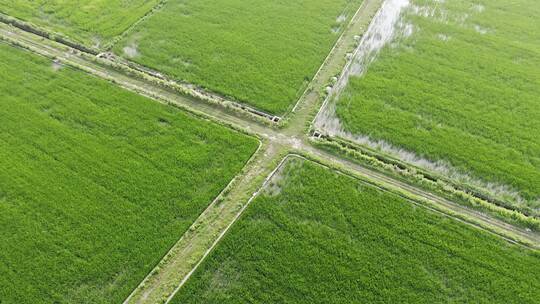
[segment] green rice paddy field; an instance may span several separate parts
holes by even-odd
[[[121,303],[180,237],[206,207],[241,169],[259,144],[255,139],[124,90],[76,70],[55,65],[49,60],[0,43],[0,192],[0,303]]]
[[[292,159],[264,192],[256,198],[240,219],[174,298],[173,303],[356,303],[538,303],[540,286],[540,252],[513,245],[491,234],[413,204],[401,198],[360,183],[359,181],[309,162]]]
[[[175,78],[210,90],[276,115],[281,115],[291,109],[321,65],[339,36],[363,0],[301,0],[297,1],[235,0],[214,1],[210,0],[189,1],[170,0],[157,12],[134,28],[126,38],[115,46],[114,52],[144,65],[163,72]]]
[[[408,37],[401,36],[396,42],[385,47],[364,76],[353,78],[338,102],[337,114],[348,131],[381,139],[434,161],[443,159],[460,170],[487,181],[511,186],[529,201],[529,207],[540,211],[540,46],[540,2],[533,0],[455,0],[451,1],[411,0],[412,6],[404,13],[404,23],[413,25],[412,35]]]
[[[0,0],[0,12],[9,15],[45,28],[49,30],[69,36],[73,40],[91,46],[105,43],[126,30],[134,23],[148,12],[157,4],[159,0],[85,0],[81,1],[65,0],[36,0],[32,1],[22,0]]]

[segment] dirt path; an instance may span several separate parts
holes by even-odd
[[[365,0],[362,7],[355,16],[332,52],[317,74],[282,130],[248,118],[237,112],[181,95],[176,92],[137,77],[130,76],[116,70],[105,61],[99,61],[84,54],[75,53],[68,47],[0,23],[0,38],[12,44],[18,45],[49,58],[54,58],[63,64],[76,67],[88,73],[110,81],[126,89],[151,98],[159,102],[173,105],[210,120],[216,121],[234,128],[244,130],[260,138],[263,143],[259,150],[248,164],[229,186],[200,216],[163,259],[133,291],[124,303],[166,303],[225,234],[229,227],[237,220],[259,190],[268,176],[288,154],[295,153],[306,155],[332,167],[339,169],[390,191],[399,193],[412,199],[418,203],[504,237],[509,240],[522,239],[533,244],[540,245],[540,235],[515,227],[403,182],[394,179],[312,146],[306,133],[312,119],[322,105],[324,87],[331,76],[339,74],[345,62],[345,55],[354,48],[355,42],[353,38],[366,30],[372,18],[380,7],[382,0]]]
[[[140,23],[149,18],[162,8],[163,8],[168,0],[159,0],[154,7],[143,16],[133,23],[123,32],[117,36],[109,43],[104,46],[104,49],[107,51],[111,50],[115,45],[123,39],[136,28],[138,27]]]
[[[219,241],[247,207],[258,192],[260,185],[265,183],[265,179],[284,156],[286,151],[284,147],[265,141],[243,170],[227,188],[227,194],[222,193],[199,217],[173,247],[156,268],[155,267],[125,301],[124,303],[161,303],[169,301]]]
[[[327,84],[332,77],[340,74],[346,62],[347,53],[353,52],[356,47],[357,41],[355,38],[365,32],[369,26],[371,20],[376,14],[382,4],[383,0],[365,0],[360,7],[351,20],[349,24],[320,68],[309,85],[304,94],[299,100],[292,113],[287,118],[287,125],[282,133],[292,136],[304,136],[308,130],[311,121],[321,106],[324,100],[323,92]]]
[[[323,160],[329,165],[339,166],[343,170],[359,177],[369,180],[377,181],[379,185],[386,189],[396,192],[405,191],[407,196],[424,202],[435,209],[458,218],[462,217],[463,220],[473,225],[498,235],[508,240],[515,241],[521,240],[530,243],[530,247],[540,248],[540,234],[523,229],[494,218],[483,213],[466,207],[412,185],[395,179],[380,173],[364,167],[354,162],[339,157],[331,153],[315,148],[310,145],[305,145],[302,150]],[[504,232],[510,232],[509,234]]]

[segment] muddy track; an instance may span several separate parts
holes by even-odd
[[[76,67],[88,73],[107,80],[126,89],[151,98],[159,102],[176,106],[202,117],[241,130],[258,137],[263,141],[263,145],[253,158],[226,191],[212,203],[199,217],[188,232],[182,236],[167,255],[159,264],[129,296],[124,303],[161,303],[169,301],[196,268],[211,251],[246,208],[276,167],[288,154],[295,153],[319,160],[328,166],[346,172],[369,182],[374,185],[407,197],[427,207],[501,236],[509,241],[524,240],[535,246],[540,246],[540,235],[508,224],[416,187],[392,178],[330,153],[319,149],[310,144],[310,138],[306,132],[310,123],[323,101],[323,89],[328,79],[341,69],[344,63],[343,57],[354,44],[352,37],[363,32],[378,9],[382,0],[365,0],[363,8],[356,16],[312,82],[313,88],[300,99],[296,111],[284,129],[280,129],[254,120],[239,113],[183,95],[137,77],[128,75],[83,54],[78,53],[65,46],[0,23],[0,38],[5,41],[60,62],[65,65]]]

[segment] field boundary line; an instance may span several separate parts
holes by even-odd
[[[155,5],[140,18],[131,24],[128,28],[118,35],[113,38],[110,42],[103,46],[103,50],[108,51],[111,49],[121,40],[136,27],[142,22],[151,17],[159,10],[169,1],[167,0],[159,0]]]
[[[512,206],[511,203],[500,199],[494,196],[486,190],[480,187],[470,183],[461,183],[456,179],[440,173],[418,166],[414,164],[372,148],[339,136],[331,136],[319,134],[314,140],[325,140],[330,143],[335,144],[345,149],[357,152],[359,154],[375,158],[384,163],[398,166],[403,171],[413,171],[423,176],[424,179],[434,182],[442,182],[446,185],[451,187],[456,190],[461,191],[476,198],[492,205],[510,212],[516,212],[535,220],[537,216],[515,206]]]
[[[322,105],[315,116],[310,123],[309,132],[317,139],[323,138],[329,141],[337,144],[343,146],[340,140],[345,141],[352,146],[351,150],[355,150],[360,153],[365,154],[363,150],[368,150],[377,158],[388,164],[399,163],[409,168],[413,168],[417,170],[427,177],[434,176],[438,180],[443,181],[458,190],[460,190],[480,200],[511,212],[517,212],[526,217],[535,219],[535,216],[515,207],[509,202],[498,198],[487,190],[482,190],[481,186],[470,184],[464,185],[455,179],[425,168],[421,168],[409,162],[385,154],[374,150],[369,147],[348,139],[337,136],[330,135],[324,128],[320,129],[317,125],[317,122],[321,117],[335,101],[336,95],[335,86],[326,96]],[[366,37],[364,36],[355,50],[350,60],[349,59],[340,74],[336,83],[339,83],[348,73]],[[372,27],[377,17],[381,13],[382,5],[374,16],[371,21],[368,30]],[[478,180],[482,181],[481,176]],[[384,0],[383,3],[388,0]]]
[[[516,240],[520,243],[528,247],[536,249],[540,249],[540,234],[515,225],[507,222],[483,211],[473,209],[458,202],[427,190],[415,185],[370,168],[355,161],[334,154],[323,149],[314,147],[310,149],[304,149],[301,154],[306,155],[311,159],[349,174],[357,175],[357,178],[363,178],[379,186],[387,187],[392,191],[398,193],[402,191],[408,197],[421,202],[425,201],[431,205],[438,209],[442,208],[445,212],[460,218],[465,217],[468,221],[477,223],[479,226],[495,232],[502,237]]]
[[[71,39],[58,32],[45,30],[41,27],[0,12],[0,22],[17,27],[21,30],[37,35],[75,49],[79,51],[110,60],[114,64],[122,65],[126,68],[134,69],[148,77],[156,78],[164,81],[169,84],[182,87],[182,91],[194,91],[190,95],[196,98],[200,98],[204,103],[206,98],[212,98],[218,103],[227,103],[239,109],[264,118],[275,124],[295,113],[298,107],[310,89],[312,84],[333,55],[336,48],[341,43],[357,17],[362,10],[369,2],[375,0],[363,0],[361,4],[354,14],[326,57],[311,80],[303,91],[302,95],[297,99],[292,110],[285,112],[282,116],[269,113],[243,102],[225,96],[217,92],[203,88],[191,83],[176,80],[158,71],[146,66],[124,58],[109,51],[129,32],[130,32],[138,25],[164,7],[169,0],[160,0],[154,7],[143,16],[133,23],[130,27],[120,34],[114,37],[112,41],[106,44],[101,48],[95,48],[71,41]]]
[[[99,54],[99,50],[92,47],[87,46],[81,43],[77,42],[68,36],[58,32],[51,30],[45,28],[9,15],[2,12],[0,12],[0,22],[5,24],[11,26],[15,27],[21,30],[52,41],[56,42],[77,50],[83,52],[93,55]]]
[[[150,81],[157,82],[164,86],[177,91],[181,94],[188,95],[198,99],[202,102],[209,102],[226,108],[233,107],[238,110],[263,118],[268,122],[276,124],[283,118],[261,110],[246,103],[240,102],[213,91],[200,87],[194,84],[176,80],[158,71],[141,64],[126,59],[113,53],[101,53],[96,56],[109,64],[113,68],[125,69],[128,73],[134,71],[143,74],[140,78],[150,78]],[[114,66],[119,64],[119,68]]]
[[[246,125],[251,126],[266,126],[271,125],[268,121],[246,111],[235,108],[227,104],[220,104],[211,100],[199,100],[204,97],[193,96],[189,94],[183,94],[176,89],[169,86],[163,81],[159,79],[148,79],[140,75],[137,71],[131,70],[135,75],[121,69],[117,69],[111,66],[111,62],[106,62],[102,59],[83,53],[79,53],[67,46],[58,43],[52,40],[45,40],[35,41],[40,37],[28,32],[0,23],[0,39],[11,45],[22,48],[43,57],[58,61],[68,66],[78,69],[96,77],[109,81],[122,88],[150,98],[165,104],[173,105],[208,119],[222,122],[226,121],[230,127],[233,119],[235,128],[245,130]],[[271,128],[262,127],[268,130]]]
[[[497,229],[508,230],[496,224],[497,219],[492,219],[491,216],[483,214],[480,212],[455,203],[459,209],[466,210],[475,216],[468,215],[460,211],[453,210],[440,201],[447,201],[452,205],[454,202],[422,190],[418,193],[410,192],[410,188],[416,189],[415,185],[408,188],[403,188],[398,184],[388,182],[393,178],[383,179],[377,178],[377,176],[368,175],[353,168],[346,167],[342,164],[338,166],[330,160],[322,160],[315,157],[309,153],[303,154],[292,153],[291,155],[295,155],[300,158],[317,164],[321,166],[354,179],[366,185],[401,198],[411,203],[442,215],[448,218],[461,222],[498,237],[510,243],[515,244],[533,250],[540,250],[540,243],[531,244],[524,242],[519,239],[513,239],[510,235],[497,231]],[[486,222],[487,225],[480,223],[482,221]],[[511,231],[511,234],[515,234],[515,231]],[[401,191],[396,190],[401,188]]]
[[[183,95],[188,95],[199,100],[201,102],[214,104],[226,108],[233,108],[236,110],[261,119],[270,124],[276,125],[282,120],[281,116],[271,114],[250,105],[246,103],[235,100],[213,91],[198,86],[193,84],[175,80],[159,72],[138,63],[128,60],[109,52],[101,52],[81,44],[70,41],[69,38],[65,38],[60,34],[48,32],[32,24],[18,20],[19,19],[0,13],[0,22],[18,29],[22,31],[51,41],[80,52],[79,56],[87,55],[99,60],[111,68],[123,73],[134,74],[139,78],[148,81],[156,83],[174,90]]]
[[[468,226],[501,239],[506,242],[532,250],[538,250],[538,248],[516,240],[474,221],[470,220],[467,215],[462,215],[443,206],[438,206],[436,202],[428,197],[424,197],[408,192],[405,193],[392,189],[393,185],[384,186],[379,184],[370,176],[364,176],[353,169],[339,167],[324,163],[308,154],[304,155],[293,152],[290,152],[283,158],[277,166],[266,178],[264,182],[241,209],[227,227],[220,235],[188,274],[184,278],[168,298],[165,304],[169,304],[174,297],[197,270],[220,242],[234,224],[238,221],[255,198],[263,191],[279,170],[283,168],[284,164],[292,158],[296,158],[313,163],[326,169],[347,177],[352,179],[368,187],[376,189],[392,196],[401,198],[406,202],[424,209],[432,214],[441,216]],[[488,222],[490,226],[493,223]]]
[[[323,162],[312,157],[308,154],[304,155],[293,152],[290,152],[285,156],[271,173],[266,178],[256,192],[254,192],[248,201],[235,216],[226,228],[206,251],[203,256],[183,279],[167,299],[164,304],[170,304],[176,295],[212,252],[225,236],[236,222],[241,218],[245,211],[251,204],[254,199],[258,197],[268,184],[274,177],[278,171],[282,169],[286,162],[292,158],[296,158],[313,163],[326,169],[354,180],[368,187],[371,187],[390,195],[401,198],[406,202],[424,209],[432,214],[441,216],[468,226],[479,231],[490,234],[509,243],[532,250],[538,250],[538,248],[520,242],[470,220],[465,215],[461,216],[453,211],[437,206],[437,203],[426,197],[419,198],[412,198],[417,195],[410,193],[403,193],[378,184],[369,176],[362,177],[353,169],[337,167]]]
[[[242,215],[246,209],[250,206],[252,202],[260,193],[267,185],[270,181],[292,154],[287,154],[280,162],[272,172],[267,176],[262,184],[257,191],[253,193],[248,201],[242,207],[232,220],[213,243],[206,251],[201,259],[197,263],[193,268],[183,279],[175,289],[169,296],[164,304],[169,304],[170,302],[178,292],[182,288],[192,275],[204,261],[207,257],[213,250],[216,246],[220,242],[230,229],[238,220]]]
[[[346,63],[339,75],[337,83],[346,75],[351,66],[354,61],[354,59],[358,53],[363,42],[366,36],[364,35],[356,48],[353,53],[351,57]],[[329,102],[334,96],[334,90],[332,87],[332,91],[328,94],[319,110],[314,118],[311,123],[311,130],[313,127],[320,115],[326,108]],[[380,14],[383,4],[388,0],[382,0],[381,5],[373,18],[372,18],[366,31],[367,32],[371,26],[373,26],[377,16]],[[318,129],[313,131],[319,131]],[[364,1],[370,1],[366,0]]]
[[[326,152],[322,149],[318,148],[313,149],[310,145],[301,144],[301,147],[295,147],[296,142],[294,137],[283,134],[283,131],[277,131],[272,128],[261,126],[247,119],[244,119],[224,113],[217,116],[215,111],[202,107],[202,112],[200,106],[207,103],[195,103],[192,105],[183,101],[185,98],[178,95],[164,95],[159,90],[157,94],[145,88],[140,88],[128,81],[127,84],[117,81],[115,75],[110,75],[107,71],[95,70],[95,63],[86,61],[80,66],[75,59],[84,60],[79,57],[69,57],[64,58],[69,65],[113,82],[122,87],[129,90],[151,98],[156,101],[162,103],[176,106],[195,114],[219,123],[223,123],[237,130],[242,130],[253,133],[266,138],[273,142],[280,142],[288,146],[321,155],[322,152],[323,158],[342,164],[346,162],[353,166],[354,164],[339,157]],[[31,50],[49,58],[55,58],[58,49],[50,47],[41,40],[37,43],[32,40],[27,44],[20,45],[19,41],[16,37],[22,38],[7,30],[7,34],[1,36],[11,44],[17,45]],[[391,180],[400,188],[408,189],[413,188],[420,190],[417,186],[413,186],[409,184],[400,185],[395,178],[390,178],[379,173],[373,179],[386,181]],[[519,235],[520,235],[519,229],[514,229],[510,227],[500,228]],[[364,172],[369,168],[362,165],[358,165]],[[464,208],[464,206],[456,202],[452,202],[453,205],[458,205]],[[377,172],[372,169],[369,169],[371,175]],[[431,192],[422,190],[422,193],[429,193]],[[133,77],[127,77],[127,79],[136,79]],[[530,233],[525,238],[530,239]],[[418,194],[425,197],[427,194]]]
[[[320,73],[322,69],[326,66],[329,60],[334,54],[337,47],[345,37],[347,32],[350,30],[360,12],[364,9],[368,2],[373,0],[363,0],[362,3],[352,16],[346,27],[343,31],[322,63],[319,67],[317,71],[314,75],[311,82],[307,86],[303,93],[298,99],[293,108],[288,114],[287,116],[293,113],[295,113],[302,100],[304,99],[308,92],[312,83],[313,83]]]
[[[192,230],[197,221],[196,219],[190,226],[178,239],[169,249],[167,252],[158,262],[148,273],[144,278],[133,290],[129,295],[123,302],[123,304],[127,304],[141,287],[145,285],[152,276],[156,274],[159,270],[161,265],[166,263],[169,258],[171,257],[173,252],[177,245],[183,240],[184,236],[188,231]],[[259,144],[256,150],[244,165],[241,171],[235,176],[231,180],[210,203],[199,215],[199,217],[217,204],[217,203],[232,186],[248,165],[253,161],[256,156],[261,150],[263,146],[263,142],[259,139],[258,140]]]

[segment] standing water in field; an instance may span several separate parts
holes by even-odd
[[[407,38],[414,34],[416,28],[411,24],[404,21],[403,16],[404,12],[429,18],[435,18],[446,23],[449,16],[440,6],[445,1],[441,0],[434,0],[431,6],[420,6],[413,4],[408,0],[386,0],[383,4],[362,38],[357,48],[346,65],[342,73],[328,93],[327,99],[313,122],[314,129],[320,133],[332,137],[339,137],[376,150],[421,168],[442,174],[452,179],[484,189],[498,197],[502,197],[519,203],[523,203],[523,198],[511,187],[494,183],[485,182],[463,173],[444,161],[432,161],[424,158],[412,152],[393,145],[383,140],[374,139],[365,134],[354,134],[346,130],[336,114],[336,107],[340,97],[352,77],[360,77],[366,73],[369,67],[377,58],[380,52],[385,46],[402,37]],[[462,25],[469,16],[468,14],[455,16]],[[472,9],[477,13],[481,13],[485,10],[483,6],[476,6]],[[488,32],[476,25],[474,29],[482,35]],[[444,34],[439,34],[439,40],[448,41],[450,37]]]
[[[329,135],[333,136],[343,132],[343,129],[339,120],[335,114],[335,103],[343,89],[345,88],[351,76],[360,76],[366,71],[368,66],[376,59],[377,55],[382,48],[394,38],[401,13],[405,8],[409,6],[409,0],[386,0],[373,20],[354,53],[342,72],[342,74],[333,88],[328,97],[328,101],[316,118],[315,123],[315,127],[319,130],[324,131]]]
[[[335,98],[337,97],[347,84],[350,76],[361,76],[366,70],[370,63],[374,61],[382,48],[394,38],[400,19],[401,13],[405,8],[409,6],[409,0],[388,0],[383,3],[381,8],[373,20],[352,57],[348,67],[346,67],[340,79],[336,85],[334,91]]]

